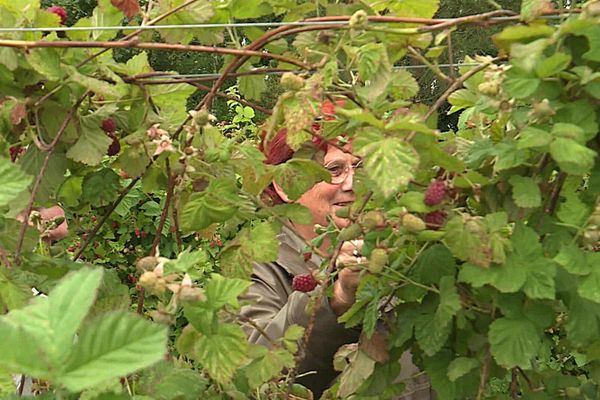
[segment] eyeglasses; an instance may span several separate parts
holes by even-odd
[[[363,167],[363,161],[361,160],[353,164],[349,164],[342,162],[333,162],[325,166],[325,169],[327,169],[331,175],[331,184],[340,184],[346,180],[351,169],[354,173],[355,171]]]

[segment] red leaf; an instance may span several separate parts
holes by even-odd
[[[120,10],[129,18],[130,18],[138,14],[140,11],[139,0],[111,0],[112,5]]]

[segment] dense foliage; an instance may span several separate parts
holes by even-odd
[[[318,228],[320,235],[306,250],[315,252],[326,235],[332,240],[331,255],[343,240],[364,236],[366,263],[356,303],[339,321],[362,329],[361,343],[340,348],[334,364],[342,374],[324,398],[385,399],[401,393],[398,358],[408,348],[442,399],[489,398],[597,398],[600,379],[600,257],[600,171],[597,163],[600,92],[600,2],[590,1],[574,14],[552,9],[552,1],[523,0],[518,17],[500,10],[473,18],[435,21],[439,0],[361,1],[330,4],[288,0],[170,1],[101,0],[90,15],[81,1],[82,14],[61,19],[60,13],[45,10],[37,0],[0,0],[0,27],[45,27],[43,31],[0,31],[0,263],[0,388],[5,395],[15,391],[12,373],[35,377],[35,389],[52,398],[101,397],[247,399],[282,398],[287,391],[297,398],[312,398],[307,389],[291,384],[306,330],[295,325],[269,349],[247,343],[241,325],[254,323],[239,316],[239,296],[250,286],[251,263],[277,259],[277,232],[287,222],[310,223],[309,211],[297,204],[271,205],[260,194],[274,179],[294,201],[318,181],[329,179],[311,139],[352,140],[352,151],[365,162],[354,179],[357,202],[347,213],[353,225],[340,231],[333,225]],[[195,111],[186,112],[190,97],[204,81],[154,81],[148,51],[184,50],[217,54],[217,49],[173,46],[182,43],[223,44],[236,39],[239,47],[222,56],[224,77],[241,72],[226,92],[227,120],[217,120],[208,113],[222,78]],[[138,33],[97,30],[55,31],[63,22],[76,27],[152,24],[220,23],[267,18],[288,21],[335,15],[348,17],[345,24],[302,28],[288,26],[276,37],[266,28],[169,29]],[[296,155],[283,165],[269,166],[256,146],[255,103],[274,81],[251,71],[263,67],[294,70],[281,78],[281,93],[263,127],[267,140],[284,126]],[[457,57],[453,33],[469,24],[497,27],[492,55]],[[425,64],[435,76],[425,90],[448,88],[428,105],[413,101],[421,87],[406,66],[409,58]],[[53,243],[51,234],[64,217],[43,218],[42,207],[63,206],[70,236]],[[457,117],[456,130],[439,129],[437,113],[447,99]],[[437,64],[452,61],[466,64],[443,72]],[[328,276],[334,264],[325,258],[320,276]],[[120,42],[130,54],[114,57]],[[32,286],[49,296],[32,298]]]

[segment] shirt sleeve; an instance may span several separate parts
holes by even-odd
[[[308,325],[309,316],[306,311],[309,300],[309,294],[293,291],[291,287],[291,278],[285,270],[276,264],[256,264],[254,268],[253,283],[248,292],[242,299],[252,303],[242,308],[241,313],[246,317],[251,319],[267,334],[272,341],[282,337],[289,326],[296,324],[304,327]],[[337,317],[331,309],[328,299],[324,298],[317,312],[314,327],[306,349],[304,359],[300,366],[300,373],[316,370],[316,374],[307,374],[301,382],[317,393],[327,387],[337,374],[333,368],[333,356],[341,345],[358,341],[359,334],[358,330],[348,329],[337,322]],[[248,326],[246,332],[251,343],[260,344],[270,347],[269,339],[256,329]]]

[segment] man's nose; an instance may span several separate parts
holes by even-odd
[[[355,171],[354,168],[349,168],[349,169],[346,176],[344,180],[341,184],[341,189],[344,191],[352,191],[353,189],[353,180]]]

